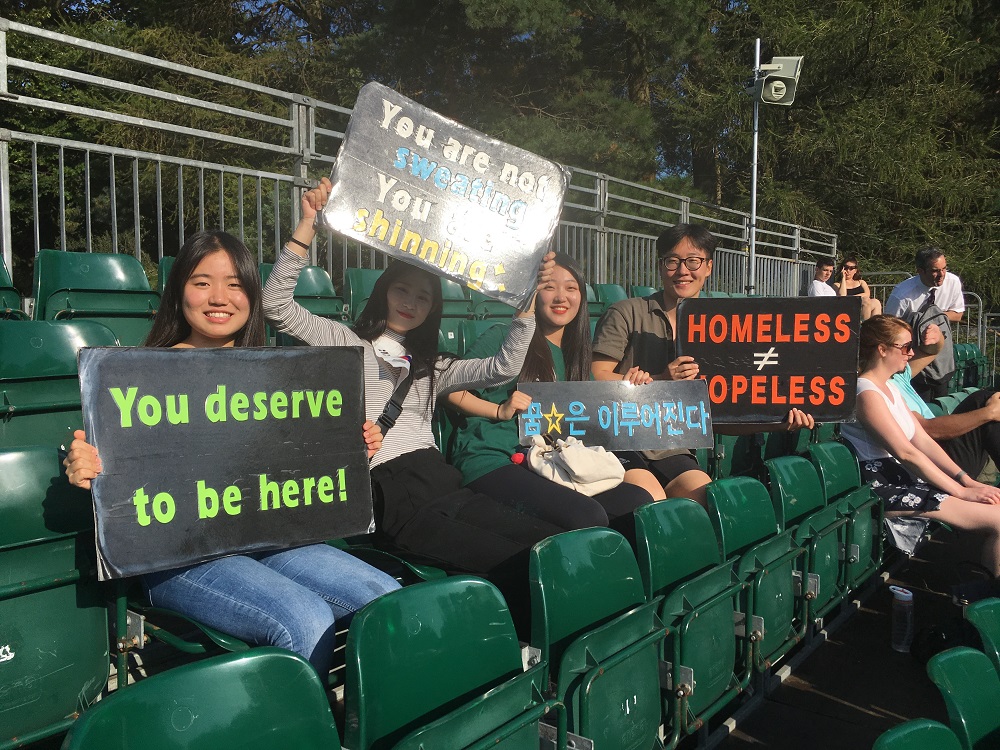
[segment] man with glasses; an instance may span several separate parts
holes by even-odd
[[[837,293],[829,283],[829,281],[833,273],[834,263],[832,259],[826,258],[820,258],[816,263],[814,279],[810,284],[807,293],[808,297],[827,296],[836,296]]]
[[[676,357],[675,334],[677,322],[676,309],[680,300],[698,297],[712,271],[716,239],[703,225],[679,224],[664,231],[656,241],[657,263],[663,289],[646,297],[621,300],[607,309],[597,325],[593,347],[592,374],[596,380],[625,380],[640,385],[656,380],[684,380],[698,378],[699,366],[691,356]],[[644,468],[653,472],[664,487],[668,497],[687,497],[704,505],[710,477],[701,470],[692,452],[685,450],[617,454],[627,469]],[[757,429],[766,430],[813,428],[812,416],[793,408],[784,423],[764,426],[728,425],[726,431],[735,434]]]
[[[955,368],[953,343],[950,324],[961,321],[965,308],[962,285],[958,276],[948,272],[945,254],[937,247],[926,247],[917,251],[915,258],[917,275],[902,282],[894,288],[885,306],[885,313],[905,319],[914,328],[915,334],[921,340],[929,324],[937,324],[943,338],[943,344],[937,356],[913,379],[913,387],[922,398],[931,399],[948,394],[948,385]]]

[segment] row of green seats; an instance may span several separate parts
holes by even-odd
[[[989,387],[990,373],[989,361],[976,344],[972,343],[955,343],[954,350],[956,369],[950,384],[950,389],[954,392],[970,387]]]
[[[968,606],[965,611],[965,619],[972,624],[978,633],[983,646],[982,650],[965,647],[952,648],[931,658],[927,666],[928,675],[941,692],[947,710],[950,726],[926,719],[911,720],[884,733],[875,744],[873,750],[985,750],[1000,746],[1000,714],[995,710],[1000,698],[1000,599],[985,599]]]

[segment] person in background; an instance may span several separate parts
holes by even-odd
[[[922,398],[930,400],[947,394],[950,380],[955,368],[954,352],[951,324],[960,322],[965,311],[964,294],[961,281],[957,275],[948,272],[946,257],[941,249],[934,247],[923,247],[915,253],[916,275],[896,285],[885,305],[885,313],[901,318],[916,329],[918,340],[922,337],[927,326],[931,324],[937,325],[943,338],[943,344],[937,356],[914,378],[913,387]]]
[[[857,259],[851,255],[843,260],[838,277],[838,281],[834,283],[833,287],[838,296],[860,296],[862,301],[862,320],[866,320],[872,316],[882,314],[882,305],[880,301],[872,296],[869,286],[862,278]]]
[[[832,259],[826,258],[821,258],[816,262],[814,278],[809,285],[807,292],[807,296],[811,297],[828,296],[836,296],[836,292],[829,282],[832,276],[834,268],[834,263]]]
[[[902,372],[893,375],[892,380],[900,391],[918,423],[934,439],[938,442],[949,456],[971,476],[979,478],[990,458],[1000,467],[1000,393],[992,389],[981,389],[965,397],[951,414],[936,416],[912,387],[911,378],[922,371],[936,356],[943,341],[938,327],[932,324],[926,329],[920,345],[915,348],[913,357]]]

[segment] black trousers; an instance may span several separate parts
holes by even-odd
[[[462,486],[461,472],[445,462],[441,453],[434,449],[421,449],[396,458],[372,469],[373,492],[376,514],[376,535],[399,548],[447,569],[489,576],[514,558],[524,555],[537,542],[566,529],[532,516]]]
[[[990,457],[1000,468],[1000,422],[989,422],[964,434],[951,439],[938,441],[946,453],[965,471],[974,478],[978,478]],[[967,396],[954,410],[956,414],[969,412],[982,408],[988,400],[997,391],[984,389]]]
[[[558,527],[563,531],[598,526],[609,526],[616,529],[634,544],[635,536],[633,510],[652,501],[652,497],[643,489],[634,485],[623,483],[612,489],[591,497],[550,481],[523,466],[511,464],[499,468],[470,483],[469,489],[489,496],[499,503]]]
[[[923,371],[911,379],[911,384],[915,391],[927,402],[942,396],[948,395],[951,378],[951,374],[944,378],[937,379],[928,377]]]

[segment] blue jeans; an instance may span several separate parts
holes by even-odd
[[[345,627],[354,613],[376,598],[399,587],[395,579],[343,551],[324,544],[316,544],[287,550],[226,557],[184,568],[148,574],[142,577],[153,606],[174,610],[200,622],[253,644],[278,646],[296,652],[310,661],[324,679],[330,670],[335,642],[336,623]]]

